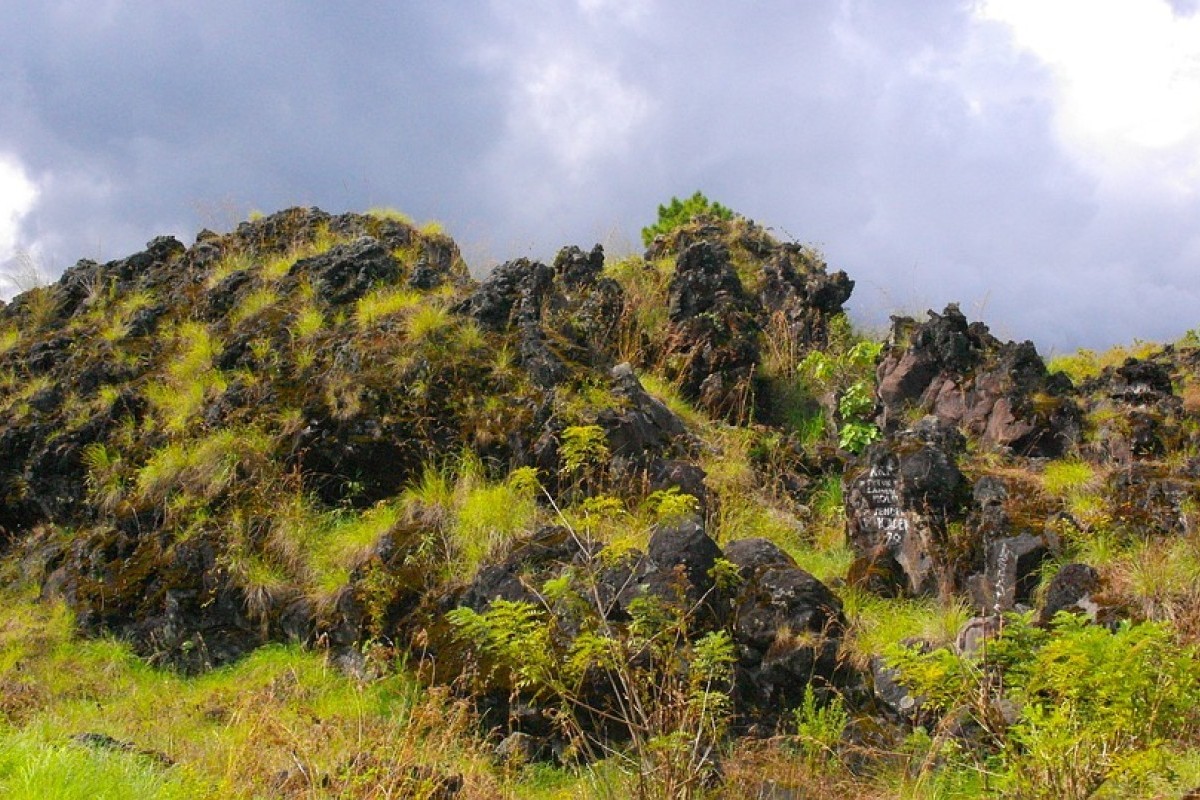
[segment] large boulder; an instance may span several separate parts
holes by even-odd
[[[196,672],[229,663],[274,638],[288,638],[280,623],[295,621],[283,613],[274,614],[262,604],[256,608],[220,561],[219,543],[203,537],[170,544],[155,536],[133,536],[121,531],[100,528],[77,537],[61,554],[49,561],[42,594],[63,599],[73,610],[81,627],[88,632],[114,634],[129,641],[136,652],[154,662],[169,665],[187,672]],[[268,598],[272,604],[285,601],[281,598]]]
[[[743,714],[774,719],[784,709],[793,708],[802,701],[807,686],[814,682],[823,687],[842,683],[847,669],[837,656],[846,624],[840,601],[823,583],[796,565],[793,559],[774,544],[761,538],[733,541],[725,548],[725,557],[737,567],[742,581],[733,604],[733,638],[738,647],[738,662],[735,683],[735,701]]]
[[[875,578],[881,570],[894,574],[896,566],[904,577],[902,593],[911,595],[948,594],[954,590],[961,567],[961,557],[948,537],[948,524],[963,515],[968,484],[955,462],[963,440],[932,417],[912,429],[872,445],[864,455],[862,467],[846,481],[845,499],[848,541],[859,559],[851,573]]]

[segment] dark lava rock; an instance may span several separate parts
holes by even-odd
[[[1108,395],[1112,399],[1132,405],[1144,405],[1156,403],[1173,396],[1173,390],[1171,376],[1164,366],[1153,361],[1130,358],[1114,370],[1109,378]]]
[[[947,523],[962,513],[965,503],[966,481],[955,462],[953,449],[943,449],[956,441],[952,436],[937,432],[937,426],[929,423],[923,428],[872,445],[864,455],[864,468],[846,483],[847,531],[849,542],[860,559],[866,559],[853,570],[859,581],[871,585],[866,578],[876,572],[882,579],[894,574],[893,561],[905,575],[905,594],[914,595],[951,592],[961,567],[961,554],[955,553],[947,540]]]
[[[1087,614],[1094,617],[1097,604],[1090,598],[1100,589],[1100,575],[1092,566],[1080,563],[1072,563],[1063,566],[1053,577],[1047,590],[1043,604],[1038,613],[1039,624],[1046,625],[1061,611]]]
[[[788,554],[764,539],[749,539],[731,542],[724,555],[737,566],[743,582],[734,601],[733,632],[739,655],[735,684],[735,701],[744,715],[773,719],[783,710],[797,706],[810,682],[824,687],[845,682],[847,670],[837,656],[846,623],[839,599],[820,581],[797,566]]]
[[[623,292],[613,280],[599,277],[603,264],[603,250],[597,245],[589,255],[574,247],[564,249],[557,257],[553,268],[527,259],[517,259],[497,267],[475,291],[455,308],[456,312],[472,317],[485,329],[497,332],[515,330],[519,334],[517,348],[521,364],[537,386],[549,390],[567,378],[569,364],[608,367],[615,349],[612,332],[620,317],[623,304]]]
[[[1191,529],[1191,518],[1187,510],[1200,496],[1200,480],[1172,476],[1162,466],[1136,462],[1116,472],[1109,478],[1106,495],[1110,498],[1109,509],[1115,522],[1140,535],[1178,536],[1187,534]]]
[[[318,297],[331,304],[348,304],[360,298],[379,283],[394,281],[402,269],[385,244],[371,237],[364,236],[350,243],[336,246],[324,253],[297,261],[290,269],[289,276],[307,278],[312,284]]]
[[[661,402],[646,392],[629,364],[623,363],[613,368],[611,372],[613,394],[619,401],[618,407],[601,410],[596,422],[605,429],[610,451],[615,458],[641,463],[650,458],[660,457],[673,451],[677,441],[687,434],[681,420]]]
[[[191,673],[230,663],[267,641],[271,630],[249,615],[246,595],[230,580],[218,561],[215,543],[199,537],[166,547],[155,537],[134,538],[115,530],[97,530],[89,536],[78,536],[46,581],[47,592],[61,595],[76,613],[80,626],[92,632],[108,632],[129,640],[140,655]]]
[[[560,527],[548,527],[540,530],[527,540],[519,543],[500,562],[482,567],[458,600],[458,604],[483,612],[493,600],[537,602],[535,592],[547,578],[555,576],[585,553],[580,543],[567,529]]]
[[[1016,530],[1007,510],[1009,491],[1003,480],[994,476],[984,476],[976,483],[973,493],[973,508],[966,521],[965,530],[970,537],[970,543],[983,554],[982,571],[967,579],[966,584],[976,611],[988,615],[997,615],[1029,602],[1040,579],[1041,568],[1046,559],[1058,554],[1059,544],[1056,536],[1044,530],[1035,532]]]
[[[1038,535],[1023,533],[1016,536],[990,540],[986,544],[985,567],[981,575],[973,576],[969,586],[976,609],[987,614],[997,614],[1011,610],[1019,604],[1028,604],[1039,581],[1041,565],[1058,552],[1058,541],[1053,535],[1046,533]]]
[[[752,377],[759,358],[757,305],[745,291],[724,246],[701,240],[679,254],[669,288],[669,325],[666,361],[671,377],[679,381],[682,393],[716,415],[738,420],[752,408]]]
[[[951,427],[959,427],[990,444],[1018,454],[1057,457],[1080,437],[1083,416],[1071,396],[1073,386],[1060,374],[1050,375],[1032,343],[1000,343],[981,323],[969,324],[956,305],[949,305],[941,315],[929,311],[929,320],[921,325],[908,318],[894,318],[890,345],[877,369],[879,398],[884,408],[879,420],[884,430],[895,430],[913,406],[936,416]]]

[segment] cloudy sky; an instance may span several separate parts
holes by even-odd
[[[157,233],[173,233],[189,244],[202,226],[225,231],[252,211],[313,204],[332,212],[386,206],[445,223],[476,270],[519,255],[550,257],[561,245],[605,243],[610,253],[631,252],[659,202],[699,190],[791,239],[813,244],[858,282],[850,311],[862,324],[879,325],[892,312],[918,313],[954,301],[1004,338],[1033,339],[1044,353],[1176,337],[1200,325],[1200,11],[1197,0],[746,0],[462,0],[442,3],[124,2],[117,0],[0,0],[6,33],[0,59],[0,258],[8,296],[36,263],[49,279],[82,257],[104,260],[128,255]]]

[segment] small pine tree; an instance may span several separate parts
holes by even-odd
[[[734,215],[732,210],[718,203],[710,201],[702,192],[698,191],[689,198],[682,200],[674,196],[668,205],[658,205],[658,221],[653,225],[642,229],[643,244],[648,247],[659,234],[667,234],[688,223],[697,216],[704,215],[730,220]]]

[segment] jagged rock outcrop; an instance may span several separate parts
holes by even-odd
[[[647,260],[674,258],[674,268],[668,289],[668,327],[661,360],[669,376],[678,382],[684,395],[715,415],[739,422],[749,417],[760,402],[757,370],[762,360],[761,335],[764,330],[775,339],[774,346],[799,356],[828,342],[829,321],[841,312],[855,285],[844,272],[827,273],[826,266],[813,253],[798,245],[777,242],[748,220],[729,222],[701,220],[656,240],[647,251]]]
[[[1175,450],[1180,449],[1182,434],[1179,419],[1183,411],[1183,401],[1174,393],[1170,355],[1157,360],[1129,358],[1120,366],[1107,368],[1100,376],[1084,383],[1081,389],[1090,399],[1087,408],[1088,416],[1095,427],[1088,449],[1097,457],[1125,466],[1164,455],[1168,448]]]
[[[1130,591],[1098,564],[1064,566],[1040,598],[1035,589],[1049,564],[1078,555],[1088,535],[1134,543],[1195,535],[1200,487],[1200,350],[1167,348],[1107,369],[1078,385],[1048,371],[1031,343],[1003,343],[951,306],[922,323],[899,318],[876,369],[880,439],[857,456],[835,441],[843,413],[865,429],[871,412],[841,412],[836,399],[870,383],[862,362],[843,357],[850,329],[837,319],[854,286],[805,247],[777,242],[748,220],[697,220],[654,242],[646,257],[606,265],[603,249],[564,248],[550,265],[517,258],[474,282],[448,236],[393,218],[293,209],[185,244],[164,236],[128,258],[103,264],[83,260],[53,284],[0,307],[0,547],[46,596],[64,599],[86,632],[121,636],[147,659],[192,672],[231,662],[265,643],[289,641],[325,648],[339,668],[370,678],[375,650],[420,658],[432,677],[471,689],[486,722],[518,731],[506,749],[539,757],[555,751],[554,691],[516,680],[453,627],[456,608],[485,612],[499,601],[529,603],[556,658],[586,662],[571,685],[590,733],[621,737],[623,694],[606,654],[649,681],[686,681],[700,642],[736,650],[727,684],[735,730],[774,733],[811,686],[896,729],[932,718],[879,653],[848,652],[841,575],[815,576],[758,533],[807,549],[838,533],[828,500],[842,477],[847,539],[856,556],[846,583],[881,595],[969,600],[979,615],[964,632],[960,650],[970,654],[995,632],[999,613],[1038,606],[1042,625],[1060,610],[1153,615],[1151,602],[1103,608],[1100,593]],[[801,358],[834,339],[830,378],[797,379]],[[656,654],[654,630],[669,632],[672,652]]]
[[[784,709],[796,706],[810,682],[821,688],[844,685],[854,672],[838,655],[846,625],[839,599],[821,582],[797,566],[790,556],[765,539],[734,540],[723,551],[707,534],[699,518],[687,517],[658,526],[644,551],[628,552],[617,564],[605,565],[599,546],[590,546],[564,529],[548,529],[514,547],[506,558],[481,570],[456,602],[482,612],[495,600],[523,601],[542,608],[547,601],[540,588],[549,580],[569,576],[578,599],[588,610],[585,616],[600,615],[608,624],[622,626],[645,613],[678,615],[692,640],[716,630],[729,629],[738,654],[733,693],[735,710],[744,724],[772,725]],[[585,698],[584,705],[603,709],[615,705],[612,681],[597,681],[587,690],[599,694]],[[733,592],[715,582],[717,559],[726,559],[737,568],[740,579]],[[559,635],[571,636],[579,631],[566,604],[561,608]],[[504,691],[490,690],[493,705],[505,705]],[[649,599],[661,610],[648,612],[635,606]]]
[[[1062,612],[1083,613],[1094,617],[1098,609],[1094,596],[1100,588],[1100,575],[1092,566],[1080,563],[1070,563],[1061,567],[1055,574],[1046,590],[1044,601],[1038,612],[1038,620],[1041,625],[1049,624],[1057,613]]]
[[[498,266],[473,293],[456,307],[456,311],[474,318],[486,329],[499,332],[513,330],[518,331],[518,351],[521,364],[537,386],[548,391],[568,377],[570,363],[603,368],[609,366],[614,349],[612,332],[621,314],[623,294],[618,284],[600,275],[604,261],[603,250],[598,244],[588,255],[575,247],[566,248],[559,253],[552,268],[524,258]]]
[[[982,476],[973,487],[973,507],[966,521],[965,532],[978,553],[982,551],[981,571],[967,578],[964,587],[969,593],[976,611],[981,614],[996,615],[1013,610],[1018,604],[1029,605],[1039,581],[1043,564],[1060,553],[1060,541],[1047,524],[1043,524],[1040,530],[1031,530],[1013,521],[1007,507],[1011,501],[1009,489],[1002,479],[992,476]]]
[[[701,241],[690,246],[679,255],[669,289],[669,328],[666,361],[670,375],[678,381],[685,396],[696,399],[703,407],[720,416],[741,419],[752,406],[752,379],[760,356],[757,338],[761,326],[752,297],[748,295],[730,261],[728,251],[719,244]]]
[[[921,324],[909,318],[894,318],[889,345],[877,368],[878,394],[882,407],[879,423],[886,430],[895,430],[911,413],[927,413],[991,445],[1020,455],[1059,456],[1081,436],[1081,414],[1071,395],[1071,384],[1064,376],[1050,374],[1031,342],[1002,344],[980,323],[969,324],[956,305],[950,305],[940,314],[929,311],[929,320]]]

